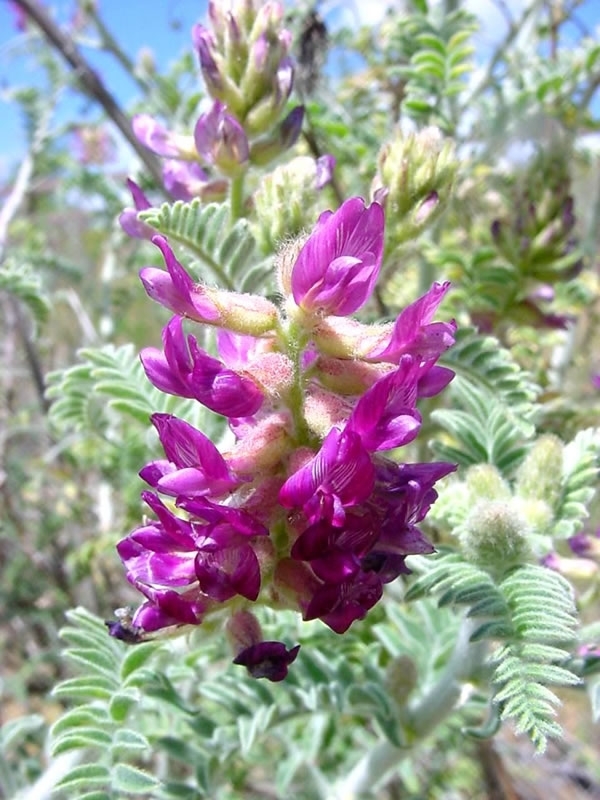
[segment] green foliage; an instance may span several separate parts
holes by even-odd
[[[535,402],[540,390],[531,377],[518,363],[512,353],[499,342],[495,337],[479,333],[472,327],[460,325],[455,334],[455,344],[439,362],[450,367],[459,375],[475,387],[493,394],[505,406],[513,412],[517,423],[525,432],[529,431],[538,411],[538,407]]]
[[[11,257],[4,260],[0,269],[0,291],[7,292],[20,300],[28,307],[37,323],[42,323],[48,318],[49,304],[47,295],[43,287],[39,274],[35,272],[31,266],[21,261],[17,262],[16,258]]]
[[[525,455],[527,442],[535,431],[534,424],[540,408],[535,402],[539,392],[528,373],[521,368],[508,350],[502,347],[494,337],[479,334],[472,328],[459,328],[456,333],[456,344],[444,356],[442,362],[457,372],[449,390],[452,398],[452,407],[433,411],[431,417],[449,436],[439,437],[431,445],[438,458],[455,462],[464,467],[480,463],[494,464],[502,473],[511,474]]]
[[[0,728],[0,785],[8,798],[15,796],[19,785],[36,774],[34,755],[41,745],[41,738],[40,734],[44,732],[44,718],[39,714],[28,714],[7,720]]]
[[[555,720],[555,706],[561,702],[548,688],[548,684],[562,686],[576,685],[581,681],[565,664],[575,639],[576,615],[573,590],[569,583],[558,573],[536,565],[527,565],[512,572],[500,583],[499,589],[508,606],[514,634],[492,654],[491,661],[494,665],[493,683],[495,688],[495,702],[500,705],[502,719],[514,719],[517,731],[528,733],[538,750],[544,751],[548,737],[560,737],[562,730]]]
[[[432,419],[453,437],[448,442],[439,439],[431,444],[436,455],[443,460],[454,461],[464,467],[482,463],[494,464],[502,473],[510,474],[518,465],[526,453],[526,442],[533,432],[526,419],[516,416],[511,408],[498,399],[498,395],[486,389],[479,389],[457,376],[452,385],[452,396],[456,407],[451,409],[439,409],[431,413]]]
[[[366,661],[356,639],[340,643],[339,652],[325,656],[318,644],[324,635],[321,626],[309,627],[308,640],[284,685],[252,680],[237,666],[224,671],[217,666],[226,655],[223,638],[202,630],[198,639],[149,642],[129,647],[109,637],[102,622],[81,608],[68,613],[69,624],[60,634],[67,643],[66,657],[84,674],[58,683],[53,696],[76,703],[51,726],[52,753],[56,756],[69,752],[85,754],[87,767],[75,760],[56,788],[58,799],[89,791],[142,793],[156,799],[179,797],[184,785],[198,797],[227,798],[227,786],[242,794],[265,759],[271,765],[276,754],[276,787],[279,794],[299,796],[302,785],[326,785],[344,764],[352,740],[384,736],[397,746],[403,745],[395,705],[389,701],[384,672],[378,665],[379,648],[374,648]],[[440,638],[440,659],[451,643],[451,620],[438,613],[426,615],[433,635]],[[378,635],[387,646],[398,639],[394,629],[398,617],[378,626]],[[168,758],[169,769],[158,780],[151,777],[154,759]],[[324,746],[333,749],[315,766]],[[293,626],[294,614],[283,614],[286,625]],[[408,623],[416,634],[419,622]]]
[[[552,533],[556,538],[568,538],[581,530],[583,521],[589,516],[589,507],[592,499],[597,492],[600,461],[600,428],[581,430],[565,448],[563,462],[562,490],[556,511],[556,521]]]
[[[492,641],[501,643],[489,656],[488,663],[493,666],[492,683],[494,703],[498,705],[501,719],[513,719],[518,732],[527,733],[539,751],[544,751],[548,738],[561,736],[561,729],[555,720],[555,707],[560,702],[547,685],[576,686],[581,680],[566,664],[575,639],[576,615],[572,588],[564,578],[554,571],[535,565],[523,565],[509,572],[497,582],[483,569],[464,560],[460,554],[449,551],[429,560],[420,558],[417,563],[423,573],[409,589],[406,598],[412,600],[433,592],[441,606],[458,605],[468,606],[468,616],[482,621],[471,636],[471,641]]]
[[[191,252],[210,270],[211,276],[222,288],[239,291],[256,290],[267,274],[264,265],[256,266],[255,241],[250,228],[250,223],[245,219],[237,220],[232,227],[229,221],[229,208],[227,204],[203,204],[201,200],[195,199],[190,203],[177,202],[173,204],[164,204],[158,209],[150,209],[140,213],[140,218],[172,241],[178,242]]]
[[[430,17],[414,15],[399,23],[400,35],[404,40],[411,42],[409,64],[398,70],[406,82],[404,99],[402,105],[405,111],[421,124],[435,124],[448,133],[454,131],[456,123],[456,112],[451,99],[465,90],[464,76],[472,69],[472,57],[474,50],[469,41],[477,26],[474,16],[458,8],[437,22]]]
[[[149,423],[150,415],[155,412],[170,413],[184,418],[192,424],[199,425],[209,414],[198,402],[168,395],[159,391],[148,381],[139,358],[132,345],[115,346],[106,344],[103,348],[87,348],[79,352],[81,363],[65,370],[51,373],[47,376],[48,386],[48,397],[53,400],[50,411],[50,422],[59,431],[70,431],[91,432],[102,435],[119,420],[120,426],[124,424],[124,417],[129,417],[145,426]]]

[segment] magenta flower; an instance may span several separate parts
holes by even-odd
[[[397,363],[402,355],[411,354],[425,360],[436,359],[454,343],[454,334],[456,327],[455,322],[433,322],[433,317],[450,286],[449,281],[442,284],[436,282],[428,292],[401,312],[394,325],[392,333],[387,341],[373,349],[368,355],[367,360]]]
[[[228,328],[238,333],[262,335],[273,329],[277,320],[277,310],[274,304],[262,297],[217,290],[211,290],[201,284],[196,284],[175,256],[166,239],[159,235],[152,237],[152,242],[161,250],[167,267],[167,271],[152,267],[145,267],[140,272],[140,278],[148,295],[154,300],[179,315],[199,322]]]
[[[359,436],[353,432],[343,433],[334,427],[327,436],[316,456],[287,480],[280,491],[280,503],[287,508],[300,507],[311,522],[326,519],[336,525],[342,525],[345,518],[345,508],[353,506],[365,500],[371,493],[374,482],[374,472],[370,456],[362,444]]]
[[[284,680],[288,673],[289,666],[296,658],[300,649],[300,644],[288,650],[283,643],[275,641],[265,641],[250,646],[237,655],[233,660],[233,664],[245,666],[252,677],[259,678],[266,678],[273,682]]]
[[[315,229],[302,248],[292,269],[291,280],[292,293],[296,304],[306,311],[326,315],[345,316],[357,310],[369,299],[378,276],[382,260],[384,237],[384,217],[382,207],[376,203],[366,207],[363,200],[357,197],[346,201],[335,213],[326,212],[320,216]]]
[[[334,156],[330,154],[326,154],[316,159],[316,187],[319,191],[326,186],[332,179],[334,168],[335,168],[336,160]]]
[[[196,497],[208,495],[219,496],[237,487],[241,482],[230,470],[224,458],[211,440],[186,422],[168,414],[152,414],[152,421],[157,430],[167,459],[150,462],[140,472],[140,477],[150,485],[165,494],[176,496]]]
[[[367,613],[381,598],[383,590],[381,582],[374,573],[364,573],[360,572],[349,579],[338,583],[325,583],[318,589],[305,611],[304,620],[320,619],[338,634],[344,633],[352,623],[365,617]]]
[[[188,505],[193,511],[188,520],[180,519],[170,512],[155,495],[146,492],[143,497],[160,519],[143,526],[118,543],[117,550],[125,565],[129,581],[139,588],[164,612],[187,623],[196,624],[194,617],[203,605],[205,609],[214,601],[221,603],[239,595],[253,601],[259,596],[261,579],[259,562],[251,542],[253,537],[269,535],[264,527],[242,512],[212,503],[197,503]],[[184,586],[185,592],[175,591]]]
[[[203,289],[197,286],[177,259],[164,237],[157,235],[152,238],[152,242],[161,250],[167,267],[167,272],[154,267],[146,267],[141,270],[140,277],[148,295],[162,305],[177,313],[200,322],[213,323],[219,319],[219,310]]]
[[[126,208],[119,217],[119,223],[126,234],[134,238],[145,239],[150,240],[155,234],[155,230],[145,223],[138,219],[138,212],[152,207],[150,202],[141,189],[133,180],[127,178],[127,185],[132,195],[134,204],[134,208]]]
[[[195,197],[202,196],[210,179],[207,174],[196,162],[183,161],[175,159],[169,159],[164,162],[162,170],[164,187],[175,200],[189,201]]]
[[[138,140],[146,147],[157,155],[172,158],[188,158],[194,155],[192,138],[171,131],[148,114],[135,115],[132,121],[132,128]]]
[[[456,468],[448,463],[396,463],[382,454],[413,442],[421,427],[420,398],[436,396],[450,381],[454,373],[436,362],[454,339],[455,324],[434,319],[449,284],[436,284],[389,325],[364,325],[345,317],[368,301],[382,262],[384,218],[380,205],[352,197],[336,213],[324,213],[292,264],[281,266],[282,310],[262,297],[225,292],[195,283],[162,236],[152,239],[164,256],[166,271],[147,266],[140,274],[148,295],[177,314],[163,330],[163,349],[145,348],[140,357],[149,380],[162,392],[196,400],[227,419],[230,428],[227,449],[222,452],[205,435],[184,420],[162,413],[151,416],[165,454],[142,468],[140,475],[154,491],[143,494],[154,515],[117,545],[129,581],[141,592],[145,600],[129,622],[109,622],[109,633],[130,642],[142,641],[149,632],[228,617],[226,627],[236,664],[244,665],[252,676],[282,681],[299,648],[265,640],[249,604],[295,608],[307,620],[318,619],[341,635],[381,599],[385,584],[408,572],[406,556],[434,552],[420,526],[437,495],[434,484]],[[217,357],[200,348],[196,336],[184,333],[183,318],[217,327]],[[199,136],[209,135],[211,124],[228,114],[223,103],[215,103]]]
[[[347,510],[340,524],[324,518],[309,523],[296,540],[291,550],[291,556],[294,560],[307,562],[319,583],[309,598],[304,600],[304,619],[319,618],[335,631],[342,634],[355,620],[362,618],[381,596],[383,585],[408,572],[405,562],[407,554],[432,553],[434,549],[417,527],[438,495],[432,485],[455,469],[455,465],[446,463],[399,465],[387,460],[374,461],[375,479],[373,490],[365,501],[357,503]]]
[[[353,431],[359,436],[364,447],[370,451],[384,450],[405,445],[415,438],[420,428],[421,418],[415,407],[418,394],[418,383],[420,375],[420,362],[410,356],[404,356],[400,361],[398,369],[386,375],[374,384],[358,401],[350,416],[345,431]]]
[[[157,388],[166,393],[196,399],[211,410],[228,417],[244,417],[253,415],[262,406],[263,394],[254,381],[229,369],[220,361],[199,348],[197,341],[191,334],[185,337],[181,318],[175,316],[163,330],[164,353],[154,348],[145,348],[140,355],[145,372],[149,379]]]

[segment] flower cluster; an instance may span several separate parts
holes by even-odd
[[[384,585],[407,571],[406,555],[434,551],[418,527],[437,495],[433,485],[455,468],[450,463],[396,463],[387,452],[413,442],[422,424],[417,401],[442,391],[454,374],[436,363],[441,353],[453,344],[454,322],[432,321],[449,285],[437,283],[389,324],[365,325],[349,316],[366,304],[375,286],[382,261],[384,222],[382,206],[354,197],[334,212],[323,213],[305,243],[290,247],[280,256],[279,279],[283,300],[280,307],[261,297],[226,292],[195,283],[162,237],[152,239],[164,256],[166,270],[147,266],[140,275],[149,296],[176,313],[163,331],[163,349],[145,348],[140,357],[149,380],[162,391],[195,400],[228,419],[234,443],[223,453],[199,430],[170,414],[154,414],[152,418],[166,457],[147,464],[140,473],[151,489],[142,495],[153,517],[117,545],[130,581],[146,598],[127,627],[113,622],[110,633],[129,639],[170,626],[197,625],[217,610],[229,609],[228,633],[236,651],[236,660],[254,675],[280,681],[297,652],[278,642],[265,642],[249,607],[252,603],[297,609],[305,620],[319,619],[340,635],[380,600]],[[217,327],[218,358],[202,350],[193,334],[184,332],[183,318]]]
[[[210,0],[208,7],[210,28],[197,23],[192,34],[206,88],[211,102],[197,120],[191,135],[171,130],[149,114],[140,114],[133,118],[133,130],[140,142],[163,159],[163,184],[172,198],[187,201],[197,196],[206,201],[224,200],[231,180],[244,176],[250,165],[264,165],[276,159],[296,142],[303,124],[304,108],[298,105],[284,115],[293,85],[294,69],[290,54],[291,32],[283,27],[283,6],[277,1],[257,5],[253,0],[236,0],[229,11],[225,11],[220,3]],[[121,217],[121,224],[129,235],[144,239],[148,232],[140,223],[136,224],[137,212],[151,206],[137,186],[131,186],[135,207]]]

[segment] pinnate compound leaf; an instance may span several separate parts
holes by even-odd
[[[110,771],[111,784],[113,789],[118,792],[123,792],[134,796],[139,797],[158,788],[160,781],[150,774],[142,770],[127,764],[115,764]]]
[[[237,220],[232,227],[229,221],[229,208],[227,204],[204,204],[197,198],[188,203],[178,201],[173,204],[165,203],[160,208],[148,210],[140,213],[140,218],[161,233],[168,237],[170,242],[177,242],[198,258],[211,272],[211,279],[217,281],[222,288],[231,290],[238,287],[237,277],[241,275],[254,264],[256,245],[248,220]]]

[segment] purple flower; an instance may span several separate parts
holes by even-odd
[[[291,550],[291,557],[296,560],[309,562],[314,573],[321,580],[327,583],[338,583],[355,575],[361,568],[361,560],[368,554],[379,534],[379,520],[369,511],[364,509],[360,511],[347,511],[343,527],[335,526],[327,520],[320,520],[307,527],[296,540]]]
[[[294,61],[289,57],[284,57],[279,63],[276,71],[275,82],[275,98],[278,105],[283,105],[289,97],[293,86],[294,76]]]
[[[156,414],[151,417],[168,460],[151,461],[140,472],[140,477],[150,485],[165,494],[176,496],[196,497],[208,495],[213,496],[220,496],[239,486],[240,480],[232,474],[224,458],[210,439],[186,422],[168,414]]]
[[[359,309],[370,297],[377,279],[382,260],[384,237],[384,217],[382,207],[376,202],[367,207],[361,197],[348,199],[335,213],[326,212],[321,215],[314,230],[302,248],[292,269],[291,278],[292,293],[296,304],[308,312],[317,312],[323,315],[345,316]]]
[[[152,242],[161,250],[167,267],[167,271],[153,267],[143,268],[140,273],[140,277],[148,295],[162,305],[177,313],[200,322],[215,323],[220,317],[219,310],[203,289],[195,283],[177,259],[164,237],[156,235],[152,238]]]
[[[434,283],[428,292],[401,312],[395,323],[390,337],[371,351],[367,356],[367,360],[397,363],[402,355],[410,354],[426,360],[437,358],[454,343],[454,334],[456,327],[455,322],[432,322],[433,317],[450,286],[449,282]]]
[[[325,212],[295,258],[289,256],[279,287],[287,295],[284,314],[267,299],[196,285],[162,236],[152,238],[164,257],[166,270],[147,267],[140,274],[148,295],[176,313],[163,330],[163,349],[145,348],[140,357],[149,380],[162,392],[196,400],[228,420],[232,441],[224,453],[191,424],[164,412],[151,416],[165,454],[142,468],[140,475],[154,491],[142,495],[154,515],[117,545],[129,582],[141,592],[145,601],[130,619],[108,623],[110,635],[133,642],[142,641],[148,632],[230,616],[225,626],[237,663],[246,666],[251,676],[283,680],[300,649],[265,639],[249,603],[295,607],[306,620],[318,619],[340,634],[379,602],[385,584],[408,572],[407,555],[433,553],[433,547],[419,527],[437,496],[434,484],[456,468],[451,463],[396,464],[381,453],[410,443],[420,430],[419,398],[436,396],[451,380],[454,372],[435,363],[454,338],[455,324],[432,321],[449,285],[435,283],[429,292],[402,312],[394,324],[364,325],[347,317],[369,299],[383,259],[383,208],[357,197],[346,201],[336,213]],[[197,143],[216,161],[231,144],[227,157],[240,166],[239,142],[226,106],[218,101],[197,125]],[[194,335],[184,333],[183,317],[217,327],[217,358],[202,349]],[[176,161],[172,166],[173,190],[191,175],[204,179],[198,167],[181,170]],[[271,56],[262,52],[261,30],[253,30],[255,68]],[[149,202],[132,183],[136,208]],[[264,6],[262,20],[266,24],[280,13]],[[212,12],[225,32],[231,21]],[[225,33],[213,45],[222,47]],[[164,503],[159,494],[175,499]],[[330,172],[330,158],[322,166]]]
[[[301,507],[311,523],[324,518],[336,525],[342,525],[345,518],[345,508],[363,502],[371,493],[374,482],[374,471],[369,454],[362,444],[359,435],[353,432],[342,432],[334,427],[326,437],[317,455],[288,479],[284,484],[280,492],[280,502],[286,508]]]
[[[271,681],[276,682],[286,679],[289,666],[296,658],[300,648],[300,644],[288,650],[283,643],[276,641],[265,641],[247,647],[234,658],[233,664],[245,666],[252,677],[257,678],[266,678]]]
[[[167,271],[152,267],[145,267],[140,272],[140,278],[148,295],[153,299],[177,314],[199,322],[224,327],[239,333],[260,335],[272,330],[277,322],[277,310],[273,303],[263,297],[209,289],[200,284],[196,284],[177,259],[165,238],[157,235],[152,238],[152,242],[161,250],[167,267]]]
[[[297,106],[284,118],[279,127],[279,135],[281,146],[285,149],[291,148],[296,142],[301,132],[305,111],[304,106]]]
[[[192,37],[195,48],[197,50],[202,74],[209,90],[214,93],[219,93],[223,87],[223,79],[215,57],[215,52],[217,43],[214,34],[201,24],[195,24],[192,29]]]
[[[253,415],[263,403],[263,394],[254,381],[229,369],[220,361],[199,348],[197,341],[192,335],[184,336],[182,319],[174,316],[163,331],[164,354],[155,348],[145,348],[140,355],[145,372],[150,381],[163,392],[188,398],[194,398],[211,410],[227,417],[244,417]]]
[[[189,201],[195,197],[201,196],[209,180],[207,173],[197,163],[173,159],[169,159],[164,162],[162,170],[164,187],[175,200]]]
[[[420,362],[410,356],[403,356],[400,361],[398,369],[386,375],[379,380],[360,398],[351,414],[345,429],[356,433],[367,450],[372,451],[389,449],[407,444],[415,438],[420,428],[421,418],[415,407],[418,393],[418,383],[420,375]]]
[[[432,545],[423,535],[417,526],[425,517],[430,507],[437,498],[437,493],[433,487],[436,482],[456,470],[456,465],[446,462],[399,464],[386,459],[377,461],[375,488],[369,505],[380,518],[381,524],[377,541],[362,563],[363,569],[376,571],[383,583],[391,582],[400,574],[408,572],[403,562],[407,554],[434,553]]]
[[[28,16],[25,10],[18,4],[12,0],[8,0],[8,7],[13,17],[13,24],[16,30],[20,32],[25,32],[27,29]]]
[[[211,607],[211,601],[203,595],[198,587],[183,592],[179,592],[169,589],[154,589],[140,584],[135,586],[148,598],[136,611],[132,621],[132,630],[150,633],[174,626],[201,624],[205,614]]]
[[[127,178],[127,185],[132,195],[134,204],[134,208],[126,208],[119,217],[119,223],[126,234],[134,238],[145,239],[150,240],[155,234],[155,230],[145,223],[138,219],[138,212],[152,207],[150,202],[141,189],[133,180]]]
[[[594,536],[581,532],[567,539],[567,543],[574,554],[578,556],[590,558],[600,558],[600,530],[598,530]]]
[[[125,565],[129,581],[145,593],[151,604],[183,623],[196,624],[200,606],[208,607],[212,601],[223,602],[238,594],[249,600],[257,600],[261,582],[260,565],[251,541],[256,536],[268,536],[268,531],[242,510],[200,501],[187,505],[194,512],[189,520],[180,519],[170,512],[154,494],[147,492],[143,497],[160,519],[135,530],[116,546]],[[174,590],[182,587],[191,594],[180,593]],[[191,607],[187,597],[194,599],[196,606]],[[132,624],[140,625],[134,616]]]
[[[271,340],[264,338],[259,338],[251,336],[238,334],[220,328],[217,333],[217,346],[218,354],[226,365],[233,369],[246,369],[250,363],[262,354],[269,351],[271,344]]]
[[[317,190],[321,190],[323,188],[331,181],[336,162],[334,155],[326,154],[316,159],[316,186]]]
[[[215,100],[210,110],[199,117],[194,130],[194,140],[198,152],[208,163],[216,165],[225,174],[235,176],[245,169],[249,158],[249,144],[245,131],[236,118],[227,112],[227,106],[218,100]]]
[[[163,125],[149,115],[145,114],[135,115],[132,121],[132,128],[138,140],[146,147],[157,155],[164,156],[171,158],[194,157],[193,138],[170,131]]]
[[[436,498],[434,483],[455,469],[455,465],[443,462],[431,464],[399,464],[377,457],[374,463],[375,479],[373,490],[365,500],[347,509],[343,520],[334,522],[325,517],[309,523],[296,539],[291,550],[291,558],[308,563],[319,583],[303,602],[305,619],[319,618],[340,634],[356,619],[362,619],[370,607],[375,604],[381,595],[383,585],[408,572],[405,562],[407,554],[432,553],[434,548],[417,527]]]
[[[197,539],[198,552],[195,561],[195,571],[203,592],[218,602],[225,602],[238,594],[248,600],[255,601],[259,595],[261,583],[260,565],[253,544],[246,540],[245,536],[228,523],[207,526],[206,534]]]
[[[333,630],[340,634],[345,632],[353,622],[364,618],[369,610],[381,599],[383,589],[380,579],[373,573],[365,573],[359,572],[351,578],[340,583],[324,584],[315,593],[304,614],[304,620],[310,620],[319,618]]]

